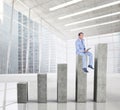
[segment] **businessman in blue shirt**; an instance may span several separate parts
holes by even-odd
[[[94,69],[93,66],[93,57],[92,53],[87,50],[86,49],[85,44],[85,40],[82,38],[84,38],[84,34],[85,33],[81,32],[78,34],[78,38],[75,43],[76,49],[76,54],[82,56],[82,67],[83,71],[87,73],[88,72],[87,67],[87,57],[86,56],[90,57],[89,58],[89,63],[88,67],[92,69]]]

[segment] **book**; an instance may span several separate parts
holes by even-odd
[[[88,51],[92,48],[87,48],[89,49],[85,49]]]

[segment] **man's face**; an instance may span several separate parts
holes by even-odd
[[[84,35],[85,34],[80,34],[79,38],[82,39],[83,39]]]

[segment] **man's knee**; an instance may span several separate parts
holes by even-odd
[[[89,56],[93,56],[91,52],[87,52],[88,57]]]

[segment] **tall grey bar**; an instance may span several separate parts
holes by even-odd
[[[28,83],[26,82],[21,82],[17,83],[17,102],[20,103],[27,103],[28,101]]]
[[[38,102],[41,103],[46,103],[47,101],[47,74],[38,74],[37,77],[38,91]]]
[[[95,64],[94,79],[94,101],[99,102],[106,102],[106,77],[107,63],[107,44],[103,43],[104,44],[100,44],[96,45],[95,52]]]
[[[67,64],[58,64],[57,67],[57,101],[61,103],[63,103],[67,102]]]
[[[87,102],[86,101],[87,93],[87,73],[84,73],[82,69],[82,56],[78,55],[76,57],[76,102],[83,103]]]

